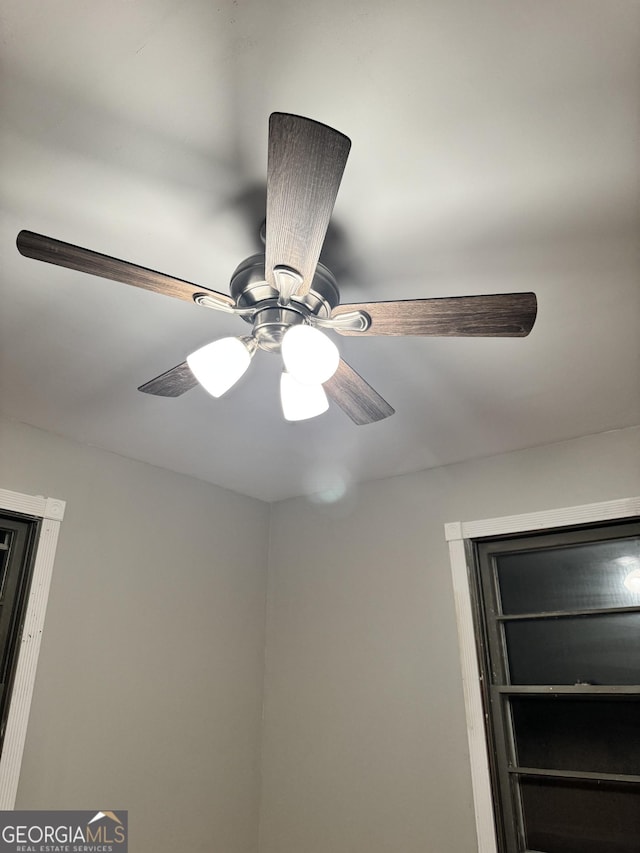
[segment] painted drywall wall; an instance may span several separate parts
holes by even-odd
[[[272,510],[261,825],[261,853],[470,853],[476,846],[466,734],[449,559],[443,529],[444,522],[486,518],[626,497],[640,494],[640,429],[626,430],[362,485],[343,502],[326,506],[302,498],[275,504]]]
[[[56,809],[129,809],[131,851],[255,853],[257,849],[259,757],[269,506],[196,480],[62,439],[49,433],[3,420],[0,424],[0,486],[14,491],[64,498],[68,503],[58,546],[16,807]]]
[[[261,853],[465,853],[476,849],[455,621],[443,524],[640,494],[640,429],[626,430],[363,485],[332,505],[301,498],[273,505],[269,557],[267,669],[263,672],[264,616],[269,507],[256,500],[0,419],[0,485],[11,490],[60,497],[68,501],[57,556],[17,804],[21,808],[129,808],[133,849],[168,853],[180,849],[250,853],[257,850],[260,719],[264,675],[265,719],[262,747]]]

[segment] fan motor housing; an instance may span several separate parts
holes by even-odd
[[[230,293],[239,308],[252,307],[262,302],[278,299],[278,291],[267,283],[265,273],[265,254],[256,254],[242,261],[232,275],[230,283]],[[318,263],[309,292],[303,296],[294,296],[292,300],[305,315],[313,315],[325,318],[330,316],[332,310],[339,304],[340,296],[336,280],[332,272],[322,264]]]
[[[310,290],[303,296],[294,295],[288,304],[284,306],[278,304],[279,292],[266,281],[265,270],[265,254],[256,254],[244,260],[233,273],[230,284],[230,293],[239,308],[256,308],[252,316],[244,317],[245,321],[253,324],[253,334],[260,348],[274,352],[279,351],[282,339],[288,328],[304,323],[309,316],[329,318],[333,309],[339,304],[340,296],[335,277],[328,268],[319,263],[316,269]]]

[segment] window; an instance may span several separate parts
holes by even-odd
[[[498,821],[499,848],[507,853],[538,850],[547,853],[637,853],[640,849],[640,575],[640,523],[549,534],[474,542],[475,561],[471,577],[481,654],[479,660],[488,724],[489,752]]]
[[[31,577],[33,551],[39,525],[36,520],[15,516],[0,516],[0,755],[5,733],[12,685],[16,667],[19,644],[25,613],[27,596]]]
[[[9,676],[12,687],[10,701],[4,688],[3,737],[0,759],[0,810],[10,810],[14,808],[37,664],[43,630],[44,620],[58,537],[66,503],[58,499],[27,495],[0,488],[0,510],[3,520],[0,526],[4,531],[0,540],[5,547],[0,555],[0,562],[5,580],[5,596],[14,581],[9,579],[8,571],[13,578],[13,567],[7,568],[11,550],[15,554],[19,548],[21,535],[11,528],[10,522],[22,520],[33,536],[33,541],[27,535],[23,542],[32,559],[17,561],[31,569],[31,583],[26,585],[24,573],[15,583],[19,603],[17,634],[15,616],[9,620],[6,635],[14,638],[15,646]]]
[[[634,781],[575,778],[574,773],[607,773],[600,761],[593,763],[594,757],[608,755],[608,760],[619,761],[605,737],[597,750],[593,741],[589,750],[590,766],[576,761],[576,754],[585,750],[576,749],[570,737],[578,738],[580,730],[586,738],[594,729],[602,733],[604,719],[610,720],[611,706],[604,705],[605,701],[617,702],[612,709],[618,713],[618,725],[629,732],[631,720],[636,718],[638,691],[633,689],[634,684],[585,684],[576,686],[575,681],[594,681],[586,672],[574,677],[574,681],[567,684],[546,684],[553,690],[534,693],[535,684],[508,682],[494,685],[498,694],[508,695],[509,723],[512,727],[503,737],[502,755],[506,758],[513,757],[522,762],[506,769],[525,787],[520,788],[512,812],[516,821],[524,798],[533,820],[539,813],[550,784],[556,793],[555,803],[559,812],[579,814],[574,806],[576,793],[581,799],[582,816],[578,815],[577,822],[591,818],[590,794],[605,787],[610,795],[609,803],[625,812]],[[471,589],[476,566],[476,542],[506,540],[506,547],[502,555],[519,550],[515,542],[525,535],[541,544],[539,536],[582,528],[584,536],[591,529],[596,535],[590,542],[597,542],[600,535],[595,526],[616,527],[616,538],[620,538],[621,524],[640,524],[640,497],[631,497],[599,503],[560,508],[531,513],[470,521],[456,521],[445,524],[445,536],[448,542],[456,613],[476,827],[478,853],[502,853],[523,848],[505,848],[506,841],[498,830],[503,820],[497,750],[489,742],[493,736],[482,696],[490,690],[486,672],[480,673],[479,660],[488,654],[488,641],[483,644],[476,635]],[[574,621],[594,617],[593,609],[618,609],[610,585],[608,593],[606,589],[592,590],[590,598],[581,599],[580,607],[587,611],[582,618],[573,614]],[[557,599],[558,588],[553,591],[554,598],[544,603],[540,600],[529,612],[533,617],[547,606],[555,606],[555,611],[545,611],[548,624],[571,618],[568,613],[554,620],[553,614],[560,610],[569,610],[563,599]],[[517,614],[518,602],[507,589],[507,606],[513,608],[513,614],[504,613],[503,599],[494,615],[526,615],[522,610]],[[636,776],[638,760],[632,759],[632,764],[617,764],[620,776]],[[563,778],[547,776],[543,773],[519,774],[516,769],[563,771]],[[512,742],[508,753],[506,735],[517,730],[519,742]],[[612,853],[611,840],[616,842],[615,833],[599,849]],[[593,853],[593,848],[575,843],[581,853]],[[602,612],[597,618],[606,619],[616,614]],[[542,853],[555,853],[555,849],[547,844]],[[558,592],[566,597],[568,590],[563,583]],[[518,664],[520,676],[527,673],[520,660]],[[549,743],[549,729],[553,727],[554,739]],[[557,546],[548,541],[547,553]],[[569,547],[590,543],[572,542]],[[516,829],[516,845],[521,842]],[[627,582],[633,587],[635,582],[630,578]],[[611,687],[620,687],[624,690],[614,691]],[[511,662],[507,656],[503,667]],[[570,660],[565,656],[563,666]],[[629,645],[624,646],[625,657]],[[554,761],[549,763],[553,751]],[[577,767],[572,771],[564,768]]]

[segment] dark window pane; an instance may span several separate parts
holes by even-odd
[[[507,554],[496,556],[496,561],[503,614],[510,614],[636,606],[640,605],[640,591],[637,587],[640,582],[634,574],[640,572],[640,537]]]
[[[547,853],[640,853],[640,788],[635,785],[557,780],[521,777],[521,788],[527,848]]]
[[[594,684],[619,685],[640,684],[640,613],[619,614],[583,617],[567,617],[510,622],[505,624],[508,658],[512,684]]]
[[[640,697],[607,698],[550,696],[546,697],[511,697],[511,704],[517,752],[517,764],[522,767],[562,770],[572,770],[624,774],[640,776]]]

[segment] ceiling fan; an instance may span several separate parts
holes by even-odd
[[[521,337],[531,332],[537,312],[536,296],[531,292],[374,302],[341,305],[338,286],[332,272],[318,261],[351,145],[346,135],[310,119],[283,113],[272,113],[269,122],[265,254],[246,258],[233,273],[228,295],[83,248],[25,230],[18,234],[17,245],[21,255],[193,302],[201,306],[237,315],[253,327],[249,335],[214,341],[189,356],[187,360],[142,385],[139,391],[163,397],[178,397],[199,383],[215,396],[220,396],[243,375],[257,349],[281,354],[285,366],[281,379],[281,400],[285,419],[300,420],[320,414],[328,407],[327,395],[358,425],[380,421],[395,411],[361,376],[340,357],[336,346],[323,330],[331,330],[341,335],[492,336]]]

